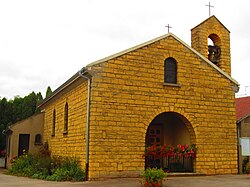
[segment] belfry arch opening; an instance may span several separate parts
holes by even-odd
[[[149,125],[146,134],[145,143],[147,148],[154,145],[158,146],[169,145],[176,148],[178,144],[182,145],[186,145],[186,144],[190,145],[195,144],[195,134],[193,128],[191,124],[185,117],[178,113],[172,112],[165,112],[156,116]],[[145,157],[145,168],[161,168],[166,171],[175,172],[194,172],[193,165],[193,158],[190,157],[186,158],[180,158],[166,157],[162,157],[154,156],[150,155]]]
[[[214,46],[214,44],[212,40],[208,37],[208,46],[211,45],[209,46]]]
[[[221,49],[221,41],[218,35],[214,34],[210,34],[208,37],[208,59],[212,62],[219,67],[220,67],[220,63]]]

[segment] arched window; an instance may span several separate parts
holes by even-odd
[[[54,108],[53,112],[53,116],[52,129],[52,136],[55,136],[55,132],[56,120],[56,111]]]
[[[66,102],[64,110],[64,132],[62,133],[67,134],[68,132],[68,103]]]
[[[40,134],[36,134],[35,139],[35,144],[39,144],[37,145],[42,144],[42,136]]]
[[[176,84],[177,82],[177,64],[175,59],[170,57],[171,58],[167,58],[164,63],[164,82],[167,83]]]

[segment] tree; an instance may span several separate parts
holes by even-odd
[[[39,102],[41,103],[43,99],[43,98],[40,92],[36,94],[37,93],[33,92],[23,98],[19,96],[14,97],[14,99],[9,101],[5,98],[0,99],[0,151],[5,148],[5,135],[2,134],[2,131],[7,129],[7,127],[16,122],[27,118],[31,116],[36,113],[40,113],[40,110],[36,110],[37,106]],[[51,95],[52,92],[50,87],[48,87],[46,95]]]
[[[52,95],[52,91],[49,85],[47,88],[46,94],[46,98],[47,98]]]
[[[30,93],[27,97],[26,95],[23,99],[22,106],[22,114],[21,119],[24,119],[31,116],[35,113],[36,109],[37,102],[37,98],[35,92]]]
[[[12,109],[12,103],[8,102],[6,98],[2,98],[4,99],[0,100],[0,124],[7,124],[11,121],[12,121],[13,112]]]
[[[7,126],[12,120],[13,113],[12,108],[12,103],[7,101],[7,99],[5,98],[1,99],[0,100],[0,151],[4,149],[5,148],[6,138],[4,134],[2,133],[7,127]]]
[[[5,125],[4,124],[0,124],[0,151],[4,149],[5,148],[6,138],[3,134],[3,132],[2,134],[3,130],[5,130]]]
[[[14,123],[23,119],[22,117],[23,113],[23,98],[22,98],[18,96],[15,96],[13,102],[11,99],[10,103],[11,102],[13,106],[12,105],[13,114],[12,119],[12,123]]]
[[[39,93],[38,91],[37,96],[37,105],[41,104],[41,103],[43,99],[43,97],[40,91]]]
[[[36,106],[37,104],[35,113],[39,113],[42,111],[38,108],[37,107],[38,105],[42,103],[43,99],[41,92],[40,92],[36,94]]]

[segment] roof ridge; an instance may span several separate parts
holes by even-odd
[[[170,31],[169,33],[155,38],[135,46],[122,51],[106,57],[99,60],[93,62],[84,67],[85,69],[90,70],[91,68],[91,66],[97,65],[99,64],[126,54],[140,48],[144,47],[153,43],[171,36],[172,37],[186,47],[191,51],[198,56],[213,68],[216,70],[228,79],[237,86],[237,90],[239,86],[239,83],[235,80],[228,74],[215,65],[210,61],[194,49],[179,38],[172,33]],[[56,95],[73,82],[79,78],[79,72],[77,72],[69,79],[60,86],[54,91],[50,97],[44,99],[42,103],[38,106],[38,108],[42,107],[44,104],[50,100]]]
[[[133,51],[140,48],[148,45],[160,40],[168,37],[172,35],[173,35],[170,31],[169,33],[155,38],[150,40],[134,46],[129,48],[113,54],[104,58],[98,60],[91,63],[86,66],[87,67],[93,66],[101,63],[115,58],[123,55]]]
[[[177,36],[170,32],[171,33],[166,34],[156,38],[152,39],[148,41],[135,46],[119,52],[109,56],[93,62],[87,65],[86,67],[90,67],[104,62],[118,57],[133,51],[137,49],[141,48],[158,41],[160,40],[168,37],[171,36],[181,43],[183,45],[193,52],[201,58],[212,67],[227,78],[236,85],[239,86],[239,83],[228,74],[221,69],[206,58],[197,51],[187,44]],[[214,17],[217,19],[215,16]]]
[[[214,64],[209,60],[197,51],[187,44],[182,40],[173,34],[172,34],[175,38],[181,42],[181,43],[192,51],[197,55],[200,57],[211,66],[218,71],[232,82],[238,86],[239,86],[239,83],[228,74],[224,71]]]
[[[250,96],[246,96],[244,97],[240,97],[236,98],[236,100],[248,98],[250,98]]]
[[[211,16],[197,25],[190,30],[192,30],[198,27],[204,23],[205,22],[209,20],[210,19],[214,18],[227,30],[230,34],[230,30],[223,24],[222,23],[215,15],[213,15]]]

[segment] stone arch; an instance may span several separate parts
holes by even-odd
[[[186,123],[185,123],[189,132],[192,144],[196,144],[196,128],[197,124],[195,122],[194,117],[193,117],[185,112],[183,109],[176,108],[172,106],[168,107],[163,107],[159,109],[156,110],[149,115],[147,119],[143,122],[144,126],[144,139],[146,138],[146,134],[148,127],[155,117],[157,117],[159,114],[169,112],[178,113],[181,117]]]
[[[196,144],[196,140],[195,131],[192,124],[193,119],[182,110],[173,110],[173,108],[166,108],[162,110],[164,111],[158,110],[155,112],[158,113],[153,115],[145,126],[145,146],[157,146],[170,145],[175,147],[179,144],[183,145],[187,144],[189,145]],[[151,155],[145,156],[145,167],[154,167],[161,168],[175,172],[181,171],[182,172],[194,172],[194,167],[195,161],[190,157],[186,158],[178,157],[178,161],[170,161],[174,158],[168,157],[160,157]]]
[[[221,44],[221,40],[219,36],[217,34],[213,33],[214,34],[211,34],[207,37],[212,40],[214,45],[216,45],[220,46]]]

